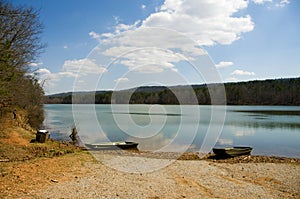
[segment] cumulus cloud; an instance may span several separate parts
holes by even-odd
[[[225,0],[214,0],[208,1],[190,0],[186,1],[182,0],[166,0],[162,6],[159,12],[151,14],[148,18],[143,21],[142,26],[149,27],[160,27],[173,29],[190,37],[197,41],[201,45],[214,45],[218,43],[221,44],[229,44],[239,39],[241,34],[253,30],[254,25],[249,15],[238,17],[232,15],[243,9],[247,8],[248,4],[248,1],[240,0],[233,0],[229,1]]]
[[[259,4],[261,5],[266,3],[270,3],[268,4],[272,6],[268,7],[271,8],[273,6],[282,8],[286,6],[286,5],[290,3],[290,1],[288,0],[252,0],[252,2],[256,3],[254,4]]]
[[[123,77],[121,78],[119,78],[113,81],[120,83],[128,82],[129,80],[129,79],[125,77],[126,78]]]
[[[123,54],[136,48],[153,47],[172,50],[176,53],[183,52],[185,58],[192,59],[196,56],[207,54],[200,46],[203,45],[210,46],[218,44],[229,44],[241,38],[242,34],[253,30],[254,24],[249,15],[235,15],[240,11],[247,8],[249,2],[242,0],[212,0],[208,1],[190,0],[165,0],[158,10],[142,21],[139,20],[132,24],[126,24],[118,23],[115,28],[114,32],[99,34],[93,31],[89,33],[91,37],[98,40],[103,44],[113,45],[102,53],[107,56],[118,57]],[[174,63],[184,60],[177,57],[179,56],[171,56],[164,54],[158,54],[154,53],[143,56],[144,60],[138,56],[124,57],[127,59],[122,61],[122,64],[127,66],[130,70],[134,70],[142,72],[161,72],[170,68],[175,71]],[[228,63],[225,62],[218,66],[223,67]],[[146,62],[150,60],[156,60],[153,62]],[[144,65],[149,65],[146,67],[141,67]],[[141,54],[141,51],[136,54]]]
[[[174,70],[174,64],[171,62],[178,62],[183,59],[182,58],[180,54],[179,54],[164,50],[155,48],[151,48],[147,49],[138,49],[132,52],[133,53],[128,53],[123,55],[123,60],[120,61],[120,63],[125,65],[128,66],[129,70],[131,71],[135,71],[143,73],[156,73],[161,72],[166,69],[169,69]]]
[[[44,68],[40,68],[42,69],[38,69],[36,72],[39,74],[51,74],[51,73],[48,69]]]
[[[36,62],[38,63],[31,62],[33,63],[29,63],[29,66],[33,67],[37,67],[43,64],[43,62]]]
[[[80,72],[79,75],[94,74],[100,74],[106,72],[107,70],[106,68],[102,66],[98,66],[95,62],[95,60],[85,59],[81,59],[77,60],[66,60],[64,63],[62,69],[63,67],[64,72],[68,72],[74,74],[78,74],[76,73]]]
[[[284,7],[291,2],[288,0],[281,0],[280,2],[275,4],[276,7]]]
[[[49,70],[45,68],[42,68],[36,71],[37,75],[38,74],[40,81],[42,81],[46,80],[46,84],[49,86],[54,86],[56,81],[57,82],[59,81],[63,78],[68,77],[76,77],[76,74],[75,74],[71,72],[61,71],[62,72],[53,73]]]
[[[146,5],[142,4],[141,7],[143,10],[146,9]]]
[[[98,39],[102,36],[101,35],[96,33],[97,32],[92,31],[90,33],[89,31],[89,36],[90,36],[94,39]]]
[[[223,68],[228,67],[234,65],[234,64],[235,63],[231,62],[222,61],[215,65],[217,68]]]
[[[45,68],[41,68],[36,71],[36,72],[39,78],[39,83],[42,83],[45,88],[45,90],[48,90],[54,87],[55,87],[56,83],[61,79],[61,74],[52,73],[49,69]]]
[[[264,4],[266,2],[272,2],[272,0],[251,0],[256,4]]]
[[[232,72],[231,75],[247,76],[253,76],[256,74],[253,72],[246,71],[240,70],[236,70]]]
[[[85,76],[89,74],[96,74],[98,75],[106,72],[108,70],[107,69],[103,67],[96,64],[94,60],[86,59],[81,59],[75,60],[77,59],[73,60],[66,60],[62,66],[62,70],[54,73],[49,70],[50,69],[42,68],[39,69],[35,72],[38,74],[40,81],[45,81],[45,86],[48,88],[55,87],[57,82],[58,82],[64,78],[79,78]]]
[[[191,60],[193,55],[207,55],[207,52],[198,46],[195,46],[195,43],[186,37],[177,33],[178,32],[157,28],[137,28],[139,29],[127,31],[113,38],[113,42],[117,45],[113,45],[102,52],[103,55],[115,58],[122,58],[121,64],[127,66],[129,70],[144,73],[153,73],[162,72],[169,69],[176,71],[174,64],[187,59]],[[187,53],[184,55],[178,51],[183,51]],[[182,48],[179,50],[174,50],[174,49]]]

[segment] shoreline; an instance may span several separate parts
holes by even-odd
[[[7,172],[1,176],[0,187],[0,195],[4,198],[121,198],[215,198],[300,198],[300,192],[299,185],[300,183],[300,160],[293,162],[286,161],[282,162],[225,162],[220,160],[206,159],[192,160],[194,159],[182,159],[176,160],[165,167],[149,172],[143,173],[138,173],[122,172],[99,161],[97,161],[87,150],[75,153],[51,158],[41,158],[20,162],[0,162],[0,165],[7,165],[3,169]],[[168,161],[168,159],[157,159],[158,157],[153,157],[151,153],[144,152],[140,153],[134,152],[125,152],[128,158],[124,157],[121,161],[125,168],[137,155],[142,162],[151,160]],[[120,157],[121,151],[102,151],[102,153]],[[161,158],[170,158],[171,153],[166,154],[159,154]],[[186,157],[191,157],[196,154],[186,154]],[[273,158],[281,160],[281,158]],[[254,158],[252,155],[250,159]]]
[[[108,151],[110,150],[94,151],[108,161],[100,161],[86,149],[79,147],[75,148],[71,144],[48,141],[44,143],[29,143],[35,136],[30,132],[18,128],[8,130],[6,138],[1,138],[1,142],[11,151],[11,157],[16,158],[8,161],[0,161],[0,198],[122,198],[229,198],[300,198],[300,159],[296,158],[271,157],[267,156],[241,156],[224,160],[214,159],[212,155],[202,156],[196,153],[169,153],[165,152],[155,153],[147,151],[121,150]],[[165,164],[160,168],[145,172],[141,171],[147,163],[154,163]],[[126,170],[118,170],[115,166],[120,166]],[[25,154],[16,154],[17,147],[19,151]],[[31,152],[31,159],[26,152]]]
[[[255,159],[261,159],[261,161],[267,162],[271,162],[271,159],[275,159],[274,160],[275,162],[280,160],[284,162],[289,159],[299,159],[300,161],[300,157],[295,157],[291,155],[286,155],[262,154],[254,154],[256,153],[250,155],[257,158]],[[51,135],[55,135],[54,138],[50,138],[55,141],[64,143],[65,142],[70,142],[70,143],[72,142],[67,140],[69,139],[69,134],[62,133],[58,133],[57,130],[49,128],[48,128],[51,132],[52,130]],[[193,156],[192,153],[201,157],[200,159],[201,159],[206,156],[213,156],[213,152],[212,151],[207,154],[200,154],[200,152],[192,150],[187,150],[187,151],[183,153],[171,152],[155,152],[155,154],[172,154],[172,153],[175,154],[171,156],[175,157],[179,155],[177,154],[189,154]],[[152,153],[154,154],[152,151],[142,150],[137,149],[141,153]],[[82,144],[83,145],[79,145],[79,147],[84,148],[86,147]],[[106,151],[110,151],[108,150],[103,150]],[[60,136],[61,138],[61,139],[59,138]],[[189,158],[187,159],[192,159],[190,158]],[[268,160],[266,159],[270,159],[270,160]]]
[[[149,151],[129,150],[103,150],[89,151],[88,149],[84,149],[91,153],[92,156],[95,151],[98,154],[110,155],[123,156],[140,157],[144,158],[163,159],[168,159],[188,161],[191,160],[197,160],[201,161],[202,160],[211,162],[222,163],[300,163],[300,158],[288,157],[277,156],[255,155],[245,155],[234,157],[224,158],[220,158],[216,156],[212,153],[206,154],[201,154],[198,152],[186,152],[182,153],[174,152],[153,152]]]

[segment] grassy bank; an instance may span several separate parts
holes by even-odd
[[[41,157],[53,157],[81,151],[82,149],[71,144],[66,142],[60,142],[53,140],[49,140],[44,143],[39,143],[35,142],[36,135],[34,130],[30,129],[26,129],[15,124],[13,124],[14,120],[10,125],[10,126],[5,128],[2,126],[0,133],[0,162],[8,162],[23,161]]]

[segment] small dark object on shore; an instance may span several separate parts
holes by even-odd
[[[36,134],[36,141],[40,143],[45,143],[49,138],[49,132],[46,130],[38,130]]]
[[[78,133],[76,127],[73,127],[72,130],[72,132],[69,137],[71,138],[73,145],[77,145],[78,143],[78,139],[79,141],[78,137]]]
[[[17,119],[17,113],[16,108],[13,112],[13,119]]]

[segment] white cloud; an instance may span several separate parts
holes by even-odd
[[[252,0],[252,2],[254,2],[256,4],[263,5],[261,4],[269,3],[269,5],[272,5],[268,8],[272,8],[272,6],[279,7],[281,8],[286,6],[286,5],[290,3],[290,1],[288,0]]]
[[[111,57],[119,56],[123,54],[129,53],[135,50],[137,50],[139,49],[135,47],[123,46],[116,46],[105,50],[102,54],[108,56],[113,56]]]
[[[144,49],[138,49],[130,53],[125,54],[121,57],[123,58],[120,62],[121,64],[126,65],[129,69],[130,71],[134,71],[144,73],[157,73],[162,72],[165,70],[170,69],[174,71],[174,64],[171,62],[178,62],[182,60],[182,56],[180,54],[156,48],[148,48]]]
[[[284,7],[291,2],[288,0],[281,0],[280,2],[275,4],[276,7]]]
[[[85,59],[80,59],[76,60],[66,60],[63,65],[61,71],[54,73],[52,73],[49,69],[43,68],[37,70],[36,73],[38,74],[40,82],[45,81],[46,90],[51,90],[51,89],[56,87],[58,82],[64,78],[75,78],[79,79],[76,81],[83,81],[79,78],[90,74],[92,74],[99,75],[107,71],[107,69],[101,66],[97,65],[94,61],[95,60]]]
[[[215,65],[217,68],[223,68],[228,67],[234,65],[234,64],[235,63],[231,62],[222,61]]]
[[[158,27],[169,28],[180,32],[194,39],[201,45],[213,45],[217,43],[224,44],[229,44],[239,39],[241,34],[253,30],[254,26],[250,16],[248,15],[241,17],[234,17],[233,15],[240,10],[247,8],[248,4],[248,1],[240,0],[233,0],[229,1],[225,0],[212,0],[208,1],[190,0],[186,1],[182,0],[166,0],[161,7],[160,11],[151,15],[143,21],[142,26],[147,27]]]
[[[100,39],[101,35],[96,33],[97,32],[92,31],[88,33],[90,34],[89,35],[94,39]]]
[[[64,49],[68,49],[68,46],[66,45],[63,46]]]
[[[126,24],[117,24],[117,27],[116,25],[115,30],[116,34],[120,34],[119,33],[127,31],[136,29],[140,23],[140,20],[136,20],[138,21],[135,21],[135,23],[130,25]]]
[[[266,2],[272,2],[272,0],[251,0],[256,4],[264,4]]]
[[[146,9],[146,5],[142,4],[141,7],[143,10]]]
[[[54,82],[56,82],[62,79],[62,78],[69,77],[76,77],[76,74],[75,74],[71,72],[63,72],[53,73],[49,70],[45,68],[42,68],[36,71],[38,73],[39,77],[39,78],[41,81],[45,80],[52,85],[54,85]]]
[[[46,74],[51,74],[51,72],[49,70],[45,68],[40,68],[42,69],[38,69],[36,72],[39,74],[43,74],[41,75]]]
[[[113,16],[114,19],[116,24],[119,24],[121,20],[119,16]]]
[[[80,59],[78,60],[66,60],[63,65],[62,67],[64,72],[69,72],[66,74],[77,74],[77,72],[80,75],[93,74],[99,74],[106,72],[107,70],[105,67],[99,66],[93,61],[95,60],[85,59]]]
[[[44,88],[47,92],[47,90],[51,90],[51,88],[55,87],[57,82],[61,79],[61,74],[51,73],[51,71],[45,68],[41,68],[36,71],[36,72],[38,75],[39,79],[39,83],[42,83],[45,88]]]
[[[253,72],[246,71],[240,70],[236,70],[232,72],[231,75],[235,75],[246,76],[253,76],[256,74]]]
[[[119,78],[116,80],[113,81],[117,82],[122,83],[130,81],[128,80],[130,79],[126,78],[122,77],[124,78]]]
[[[254,26],[250,16],[248,15],[237,17],[232,15],[241,10],[247,8],[248,4],[248,1],[240,0],[212,0],[208,1],[190,0],[186,1],[182,0],[166,0],[158,12],[152,14],[142,22],[141,27],[159,27],[177,31],[197,41],[201,45],[214,45],[218,43],[223,44],[229,44],[239,39],[242,33],[248,32],[253,30]],[[124,31],[136,29],[140,22],[138,21],[131,25],[119,24],[116,27],[116,34]],[[98,39],[100,36],[93,31],[89,34],[94,38]],[[159,41],[163,43],[165,41]],[[147,35],[145,35],[144,40]]]
[[[144,73],[157,73],[162,72],[168,69],[176,72],[177,70],[173,64],[182,61],[189,58],[189,60],[193,58],[182,55],[181,53],[166,49],[178,48],[180,44],[185,51],[186,51],[192,54],[203,55],[208,54],[204,50],[195,46],[189,39],[188,41],[186,37],[180,36],[175,32],[169,32],[168,37],[164,37],[168,34],[164,34],[166,30],[158,29],[141,28],[134,31],[126,32],[126,34],[119,37],[114,38],[114,42],[122,44],[122,45],[110,47],[102,52],[103,55],[113,57],[113,58],[118,57],[120,63],[128,67],[130,71],[134,71]],[[162,33],[163,37],[157,34]],[[146,34],[148,38],[144,38]]]
[[[166,49],[180,49],[185,52],[188,52],[195,55],[202,55],[208,53],[205,51],[189,38],[175,31],[169,29],[161,28],[151,28],[131,26],[132,29],[122,32],[118,27],[117,32],[118,30],[119,34],[115,34],[115,37],[102,41],[105,44],[112,44],[115,52],[117,48],[121,48],[122,52],[127,49],[131,50],[137,48],[146,48],[150,47]],[[119,56],[119,54],[113,56]]]
[[[44,64],[43,63],[43,62],[34,63],[33,61],[33,63],[29,63],[29,66],[33,67],[37,67]]]
[[[249,15],[239,16],[235,16],[235,13],[247,8],[249,2],[242,0],[211,0],[207,1],[191,0],[165,0],[162,6],[154,13],[142,21],[137,21],[133,24],[121,24],[118,17],[116,21],[117,23],[114,32],[99,34],[92,31],[88,34],[93,38],[98,40],[105,45],[112,45],[102,54],[115,58],[122,55],[125,59],[121,63],[127,66],[131,70],[142,72],[152,73],[162,72],[169,68],[174,71],[176,71],[174,64],[183,60],[183,58],[179,59],[178,56],[171,56],[165,53],[159,54],[155,52],[154,53],[146,54],[140,51],[138,52],[126,54],[129,51],[139,48],[152,47],[173,50],[177,48],[176,53],[183,53],[185,57],[190,60],[197,56],[207,54],[199,45],[205,45],[209,46],[219,44],[230,44],[240,38],[242,34],[253,30],[254,25]],[[229,66],[232,63],[226,62],[222,62],[219,67]]]

